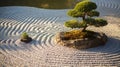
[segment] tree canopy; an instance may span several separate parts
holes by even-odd
[[[101,14],[99,12],[95,10],[97,7],[96,3],[86,0],[84,1],[82,1],[76,4],[76,7],[75,5],[74,9],[69,10],[67,14],[72,17],[79,18],[77,17],[81,17],[83,20],[82,21],[74,20],[70,20],[65,22],[65,26],[67,27],[74,28],[83,28],[83,31],[85,31],[88,26],[92,25],[96,27],[104,26],[107,25],[107,21],[103,19],[97,18],[91,18],[96,16],[97,17]]]
[[[79,11],[82,12],[89,12],[97,8],[97,5],[93,2],[87,1],[83,1],[81,2],[80,2],[76,5],[74,9]]]

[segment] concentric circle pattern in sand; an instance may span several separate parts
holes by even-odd
[[[72,30],[63,26],[63,22],[71,18],[65,15],[67,10],[52,10],[42,9],[31,7],[21,7],[15,6],[13,7],[0,7],[0,51],[4,56],[5,54],[5,59],[1,60],[0,61],[0,66],[11,67],[17,67],[15,66],[22,67],[68,67],[79,67],[92,66],[90,67],[99,66],[120,66],[120,26],[116,24],[113,24],[109,23],[107,26],[99,28],[91,27],[88,28],[88,29],[97,31],[102,32],[103,32],[108,35],[109,38],[108,41],[105,46],[102,46],[85,50],[77,50],[61,46],[55,43],[54,42],[54,36],[57,32],[70,30]],[[92,0],[98,4],[100,12],[103,12],[103,16],[106,16],[106,12],[101,9],[104,7],[104,6],[109,9],[114,9],[118,10],[120,8],[117,0]],[[20,42],[19,37],[22,32],[27,32],[33,39],[33,41],[32,42],[27,44]],[[115,17],[112,17],[112,19],[107,18],[108,22],[116,22],[119,23],[119,21],[117,21]],[[109,15],[112,14],[108,12],[107,14]],[[115,13],[113,12],[113,14],[117,14]]]

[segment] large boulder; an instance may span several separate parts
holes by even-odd
[[[64,35],[65,32],[62,32],[58,33],[56,36],[55,34],[55,39],[54,39],[56,43],[61,45],[74,48],[79,49],[84,49],[91,48],[99,46],[105,45],[105,44],[107,41],[107,36],[103,33],[97,33],[97,31],[94,35],[93,34],[94,38],[90,38],[76,39],[70,39],[70,40],[65,38]]]

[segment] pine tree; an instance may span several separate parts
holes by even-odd
[[[69,10],[67,14],[70,16],[75,17],[73,18],[77,18],[81,17],[82,19],[82,21],[74,20],[70,20],[65,22],[65,26],[67,27],[74,28],[83,28],[82,31],[86,31],[86,29],[87,27],[92,25],[96,27],[104,26],[108,24],[106,20],[98,18],[91,18],[94,17],[98,17],[100,13],[97,11],[96,12],[97,5],[93,2],[87,0],[83,1],[82,1],[76,4],[77,5],[73,8],[75,9]]]

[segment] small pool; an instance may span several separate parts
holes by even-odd
[[[81,0],[1,0],[0,5],[1,6],[29,6],[41,8],[52,9],[66,9],[73,8],[76,3],[80,1]]]

